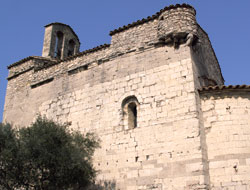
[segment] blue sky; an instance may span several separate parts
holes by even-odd
[[[54,22],[61,22],[70,25],[74,30],[78,36],[81,42],[81,51],[106,43],[110,43],[109,31],[143,18],[154,14],[167,5],[179,3],[188,3],[195,7],[197,11],[197,21],[208,34],[213,46],[220,64],[226,85],[233,84],[250,84],[250,75],[249,77],[250,65],[250,0],[188,0],[184,1],[180,0],[70,0],[6,0],[0,2],[0,16],[1,26],[0,35],[1,39],[0,52],[1,57],[0,68],[0,121],[2,121],[2,115],[4,104],[5,93],[7,82],[6,78],[8,74],[7,66],[21,59],[31,55],[36,55],[41,56],[44,31],[44,26],[49,23]]]

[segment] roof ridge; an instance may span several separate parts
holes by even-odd
[[[13,63],[14,64],[10,64],[10,65],[6,67],[9,69],[12,67],[16,66],[30,60],[35,59],[45,59],[51,61],[57,61],[52,59],[51,58],[39,56],[29,56],[27,57],[26,57],[18,61]]]
[[[88,49],[78,53],[78,54],[71,56],[61,60],[48,58],[49,57],[35,56],[29,56],[18,61],[6,67],[9,69],[12,67],[16,66],[25,62],[32,59],[46,59],[52,61],[58,62],[59,63],[61,62],[70,60],[85,54],[94,52],[100,50],[104,48],[110,47],[110,44],[105,44],[107,43],[100,45],[90,49]]]
[[[190,8],[194,10],[196,15],[196,10],[190,5],[185,3],[183,4],[170,5],[165,7],[158,12],[157,11],[154,15],[150,16],[146,17],[148,18],[143,18],[134,22],[130,24],[128,24],[118,28],[119,29],[115,29],[111,31],[110,31],[109,35],[111,36],[117,33],[121,32],[125,30],[141,24],[143,24],[150,21],[155,19],[158,18],[161,13],[168,10],[179,8]]]
[[[150,21],[151,20],[158,18],[161,13],[165,11],[182,7],[190,8],[194,10],[196,15],[196,11],[191,5],[187,4],[183,4],[170,5],[165,7],[158,12],[151,16],[149,16],[147,17],[132,23],[132,24],[125,25],[114,30],[109,33],[111,36],[115,34],[116,33],[118,33],[127,29]],[[99,49],[105,48],[110,46],[110,44],[103,44],[90,49],[84,51],[77,54],[58,61],[58,60],[51,59],[51,61],[56,61],[60,62],[70,60],[79,56],[82,55],[96,51],[101,50]],[[9,69],[12,67],[16,66],[26,61],[30,60],[34,58],[45,58],[46,60],[46,57],[38,56],[29,56],[16,62],[6,67]],[[53,22],[44,26],[46,27],[54,24],[63,25],[69,27],[76,36],[80,44],[80,42],[78,37],[72,28],[68,25],[63,23],[57,22]],[[47,59],[49,59],[48,57]]]
[[[88,53],[92,53],[105,48],[110,47],[110,44],[105,44],[107,43],[100,45],[90,49],[88,49],[78,53],[78,54],[68,57],[64,58],[66,59],[59,60],[59,63],[65,61],[67,61],[73,59],[82,55],[84,55]]]
[[[250,85],[243,84],[241,85],[220,85],[210,86],[202,87],[199,89],[198,90],[199,92],[206,91],[218,90],[231,89],[250,89]]]

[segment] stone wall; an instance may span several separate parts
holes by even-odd
[[[192,58],[196,64],[195,63],[195,68],[197,76],[196,76],[198,80],[197,83],[197,87],[220,85],[224,85],[224,81],[218,61],[207,34],[199,25],[197,28],[197,32],[198,38],[195,44],[192,49]]]
[[[204,119],[204,125],[206,133],[209,167],[211,185],[212,189],[234,189],[232,190],[243,189],[245,190],[250,189],[249,172],[250,174],[250,99],[249,90],[239,90],[235,89],[231,90],[215,90],[202,92],[202,108]]]
[[[238,184],[242,188],[246,188],[246,173],[248,169],[247,149],[230,149],[224,150],[224,145],[229,146],[233,143],[237,146],[243,146],[248,147],[246,139],[239,143],[237,138],[246,138],[241,132],[248,133],[249,120],[247,111],[243,114],[241,110],[248,110],[249,99],[246,93],[225,91],[219,93],[198,91],[201,87],[216,84],[220,85],[224,82],[218,62],[207,35],[196,22],[194,9],[187,5],[167,7],[151,17],[139,21],[111,32],[112,39],[110,45],[104,45],[80,53],[62,60],[40,57],[29,57],[9,66],[9,73],[7,91],[4,112],[4,120],[19,126],[29,125],[39,113],[58,122],[70,122],[72,128],[83,133],[94,132],[100,137],[102,147],[95,152],[95,167],[100,171],[97,180],[109,182],[121,190],[178,189],[178,190],[220,188],[224,187],[233,188]],[[123,103],[129,97],[136,99],[136,106],[137,122],[134,128],[129,126],[128,117],[124,110]],[[237,172],[238,181],[230,180],[226,170]],[[227,121],[230,109],[234,111],[230,113],[231,121]],[[224,106],[230,102],[229,108],[223,111]],[[229,131],[225,127],[228,123],[232,124]],[[243,124],[235,124],[237,117]],[[231,165],[233,159],[238,165]],[[224,134],[222,138],[217,138],[220,134]],[[223,168],[219,166],[223,159]],[[234,135],[233,131],[240,135]],[[223,139],[229,139],[226,143]]]
[[[26,124],[34,119],[35,115],[39,113],[60,122],[72,122],[72,127],[83,132],[91,131],[97,133],[102,141],[102,148],[96,152],[95,161],[96,168],[102,171],[97,179],[113,181],[122,189],[157,189],[172,188],[183,189],[188,186],[204,186],[202,171],[203,167],[198,132],[198,121],[196,117],[196,112],[194,88],[190,47],[183,47],[176,50],[171,47],[164,46],[128,53],[101,64],[93,64],[93,67],[74,73],[70,73],[66,70],[55,76],[53,81],[33,88],[27,87],[17,93],[11,101],[16,103],[9,109],[6,105],[5,120],[11,120],[16,123],[22,125]],[[139,102],[138,113],[138,127],[130,130],[125,130],[121,110],[122,101],[127,97],[132,95],[136,96]],[[56,65],[32,74],[39,80],[39,76],[48,76],[44,73],[58,73],[59,67],[64,68],[64,64],[69,66],[70,62]],[[22,114],[22,120],[17,121],[12,117]],[[23,114],[22,110],[30,110]]]
[[[158,29],[158,38],[160,39],[167,40],[171,39],[172,40],[176,40],[180,43],[184,37],[184,39],[190,34],[194,36],[197,36],[197,31],[196,12],[195,10],[189,7],[180,7],[182,8],[172,9],[168,10],[170,11],[165,11],[161,13],[158,20],[159,20]]]
[[[113,48],[117,50],[117,52],[132,51],[135,49],[140,48],[144,49],[148,46],[149,46],[158,41],[157,36],[157,34],[158,20],[156,19],[150,21],[143,24],[138,25],[125,30],[123,32],[119,32],[113,35],[112,34],[111,44]]]

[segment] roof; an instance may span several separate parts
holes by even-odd
[[[174,5],[166,6],[166,7],[162,9],[158,12],[153,15],[146,18],[140,19],[142,20],[137,20],[137,21],[132,23],[132,24],[125,25],[114,30],[109,32],[110,36],[111,36],[115,34],[123,31],[136,26],[142,24],[146,23],[159,17],[162,12],[173,9],[182,8],[189,8],[194,10],[194,11],[196,15],[196,10],[190,5],[186,4],[178,4]]]
[[[53,61],[51,60],[55,61],[53,59],[45,57],[37,56],[31,56],[27,57],[18,61],[19,62],[16,62],[6,67],[9,69],[13,67],[21,64],[27,61],[34,59],[50,60]]]
[[[146,18],[144,18],[142,19],[127,25],[114,30],[110,32],[110,34],[111,36],[117,33],[121,32],[125,30],[133,27],[150,21],[159,17],[162,12],[173,9],[182,8],[191,8],[195,13],[196,15],[196,11],[191,5],[185,4],[175,4],[177,5],[173,5],[167,6],[155,14]],[[62,60],[58,60],[57,59],[58,63],[64,61],[76,58],[76,57],[87,54],[88,53],[94,52],[104,48],[110,47],[110,44],[104,44],[94,48],[86,50],[77,54],[66,58]],[[32,59],[37,58],[42,58],[44,57],[36,56],[30,56],[28,57],[23,59],[8,66],[7,68],[9,69],[12,67],[16,66],[25,62]],[[53,25],[60,25],[69,27],[70,29],[77,38],[80,44],[80,42],[78,37],[70,26],[62,23],[56,22],[52,22],[54,23],[51,23],[44,26],[47,27]]]
[[[80,43],[80,41],[77,35],[72,28],[68,25],[58,22],[55,22],[48,24],[43,27],[47,27],[53,25],[59,25],[68,27],[71,31],[76,37],[79,43]]]
[[[96,52],[97,51],[105,48],[110,47],[110,44],[105,44],[98,46],[91,49],[86,50],[77,54],[66,58],[62,60],[54,59],[45,57],[37,56],[30,56],[20,60],[21,61],[16,62],[12,64],[7,67],[9,69],[15,66],[17,66],[27,61],[34,59],[44,59],[54,61],[59,63],[65,61],[73,59],[79,56],[84,55],[88,53]]]
[[[102,49],[104,49],[111,46],[109,45],[111,44],[102,44],[104,45],[100,45],[95,47],[91,49],[87,49],[87,50],[81,52],[69,57],[64,58],[66,59],[59,60],[59,62],[67,61],[75,58],[79,56],[84,55],[88,53],[92,53]]]
[[[250,89],[250,85],[245,85],[246,84],[242,85],[232,85],[224,86],[226,85],[217,86],[213,86],[203,87],[197,91],[202,92],[213,91],[224,90],[231,89],[229,90],[233,89],[231,90],[240,89]]]

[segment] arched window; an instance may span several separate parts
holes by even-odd
[[[127,129],[133,129],[137,127],[137,116],[139,103],[136,97],[134,96],[130,96],[126,98],[125,98],[122,103],[123,116],[124,124],[124,128]]]
[[[127,109],[128,115],[128,126],[131,126],[128,128],[133,128],[137,127],[137,107],[135,103],[133,102],[132,102],[128,104],[128,111]]]
[[[59,58],[60,60],[62,52],[63,40],[63,33],[59,31],[56,33],[56,36],[55,47],[54,56],[55,58]]]
[[[68,56],[70,56],[74,55],[75,49],[75,43],[73,39],[72,38],[69,42],[68,51]]]

